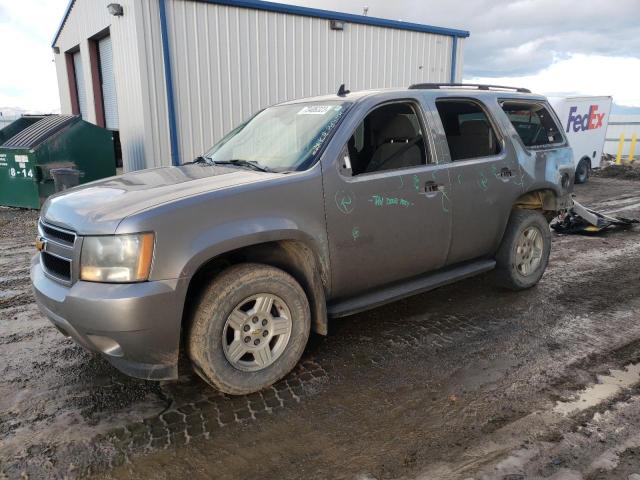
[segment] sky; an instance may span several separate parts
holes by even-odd
[[[464,43],[464,81],[522,86],[546,95],[613,95],[619,110],[640,113],[640,22],[636,19],[640,0],[465,0],[454,3],[450,0],[291,0],[287,3],[359,14],[368,6],[368,15],[387,18],[469,30],[472,34]],[[0,0],[0,106],[43,112],[59,111],[57,83],[50,44],[69,0]]]

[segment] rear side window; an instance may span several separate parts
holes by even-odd
[[[436,100],[436,106],[444,128],[452,161],[492,156],[500,153],[500,145],[492,125],[484,109],[477,103],[469,100],[459,99]]]
[[[537,102],[526,102],[518,101],[516,102],[504,101],[500,104],[526,147],[541,147],[561,143],[563,142],[563,137],[555,120],[548,109],[544,104]]]

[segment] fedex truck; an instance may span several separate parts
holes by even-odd
[[[579,96],[574,97],[553,97],[549,99],[559,118],[574,154],[575,176],[575,183],[586,183],[592,169],[600,167],[602,152],[606,136],[607,127],[612,101],[612,96]]]

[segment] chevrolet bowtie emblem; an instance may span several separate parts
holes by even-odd
[[[38,251],[41,252],[45,249],[46,244],[46,240],[45,239],[41,237],[37,237],[36,239],[35,246]]]

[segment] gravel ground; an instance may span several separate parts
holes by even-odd
[[[0,478],[37,478],[88,477],[111,478],[330,479],[433,479],[626,478],[640,470],[640,228],[589,236],[554,236],[551,263],[539,286],[529,291],[516,293],[497,290],[488,274],[332,323],[328,338],[313,337],[298,369],[271,389],[244,397],[228,397],[213,390],[187,371],[178,382],[148,382],[124,377],[99,357],[89,354],[63,337],[37,312],[29,286],[28,273],[37,216],[35,212],[0,208]],[[579,202],[602,211],[640,218],[640,182],[594,177],[576,189]]]

